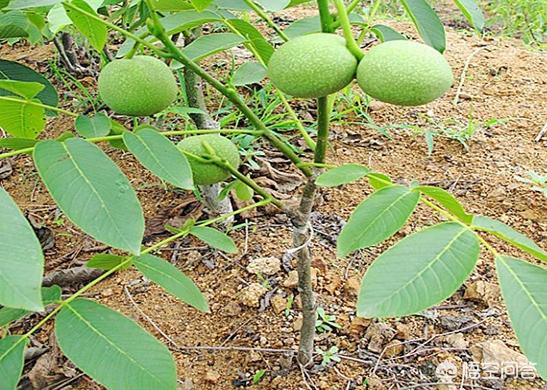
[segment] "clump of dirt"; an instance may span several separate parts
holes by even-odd
[[[500,297],[491,255],[483,252],[479,265],[468,282],[448,301],[417,316],[381,321],[355,318],[355,304],[361,276],[377,255],[407,234],[439,220],[428,209],[420,207],[403,230],[383,245],[365,250],[343,260],[335,256],[335,238],[348,214],[372,191],[363,181],[339,188],[320,190],[313,222],[316,234],[312,243],[318,305],[340,325],[317,335],[318,354],[314,366],[300,372],[295,364],[294,350],[298,342],[299,298],[290,273],[271,258],[286,264],[292,241],[287,219],[282,215],[260,213],[238,222],[245,223],[230,233],[241,251],[233,256],[213,251],[190,237],[163,250],[159,254],[189,275],[208,297],[212,314],[204,314],[184,305],[131,269],[112,277],[91,291],[89,295],[133,318],[170,347],[176,358],[182,389],[229,389],[253,385],[253,374],[263,369],[266,373],[255,387],[266,389],[357,389],[422,388],[433,389],[443,375],[439,368],[456,366],[457,373],[447,375],[456,385],[438,385],[445,389],[476,386],[495,389],[541,389],[544,381],[504,377],[498,373],[482,379],[462,378],[463,367],[491,363],[490,357],[500,353],[515,361],[522,359]],[[408,183],[413,180],[451,189],[470,212],[496,217],[527,234],[537,242],[547,241],[547,200],[516,178],[527,171],[545,171],[547,138],[534,141],[547,116],[544,56],[518,47],[514,41],[486,41],[449,31],[447,57],[458,81],[462,80],[457,104],[453,104],[458,85],[439,101],[422,107],[404,109],[376,102],[370,104],[370,115],[375,124],[334,125],[328,157],[331,163],[359,162],[392,176],[396,182]],[[47,251],[47,270],[76,266],[105,248],[85,236],[58,213],[28,157],[22,156],[10,160],[13,173],[0,181],[24,211],[50,230],[56,241]],[[184,202],[186,213],[195,212],[188,201],[188,194],[167,189],[137,163],[130,154],[107,148],[109,155],[121,166],[137,190],[149,224],[170,209]],[[460,131],[472,122],[476,125],[474,135],[466,141],[468,148],[448,136],[450,127]],[[72,129],[72,121],[61,117],[50,120],[45,136],[52,136]],[[429,157],[422,132],[432,128],[441,130]],[[257,274],[250,265],[265,257],[275,265],[267,275]],[[491,243],[497,250],[532,260],[527,256],[497,241]],[[395,124],[420,126],[409,132],[409,126],[390,127],[391,140],[375,129]],[[328,361],[326,351],[337,346],[341,362]],[[35,336],[35,342],[47,342],[50,326]],[[84,376],[78,388],[98,388]],[[52,52],[30,63],[40,68]],[[18,325],[15,331],[29,328],[32,318]],[[407,24],[397,24],[398,29],[412,33]],[[16,60],[35,58],[33,52]],[[360,118],[349,118],[350,122],[363,122]],[[165,233],[160,230],[150,240]]]

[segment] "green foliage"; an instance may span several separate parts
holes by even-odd
[[[496,268],[503,297],[514,329],[522,349],[538,371],[541,377],[547,378],[547,355],[544,348],[547,343],[547,310],[546,299],[547,269],[507,256],[497,256],[496,261]]]
[[[112,126],[111,120],[103,113],[98,113],[92,116],[84,115],[78,116],[75,121],[75,130],[82,136],[86,138],[98,137],[102,137],[107,135],[110,133]]]
[[[221,250],[228,253],[237,253],[238,250],[235,244],[231,238],[225,234],[213,228],[202,226],[195,226],[190,230],[190,234],[193,235],[213,248]]]
[[[447,222],[424,229],[405,238],[378,257],[367,270],[362,282],[357,305],[357,315],[365,317],[396,317],[417,313],[441,302],[452,295],[462,284],[473,270],[479,255],[479,241],[473,232],[458,223]]]
[[[192,280],[185,275],[170,263],[153,255],[147,254],[133,258],[133,262],[136,268],[143,273],[146,277],[159,285],[177,298],[203,312],[209,312],[209,308],[206,299]]]
[[[246,62],[236,69],[233,76],[232,81],[233,86],[242,86],[261,82],[266,76],[266,70],[262,64],[255,62]]]
[[[120,114],[135,116],[147,116],[155,114],[167,108],[176,98],[178,91],[177,84],[173,74],[167,65],[159,59],[149,56],[135,56],[134,58],[115,60],[104,67],[101,72],[98,81],[100,95],[107,105],[114,111]]]
[[[168,350],[131,320],[108,308],[78,297],[109,276],[132,266],[178,299],[201,311],[209,312],[207,301],[194,282],[172,264],[154,255],[166,245],[189,234],[218,250],[236,254],[238,248],[229,236],[211,226],[235,214],[270,204],[285,210],[287,206],[253,181],[254,157],[260,155],[258,138],[268,140],[319,186],[334,187],[365,178],[375,191],[354,210],[338,238],[337,251],[340,257],[378,244],[399,232],[420,201],[449,220],[409,235],[380,255],[366,271],[357,303],[358,316],[390,317],[416,313],[446,299],[464,283],[478,260],[480,242],[496,256],[496,266],[504,298],[522,348],[544,378],[547,374],[545,355],[541,347],[547,340],[545,321],[545,268],[498,254],[476,231],[486,232],[546,262],[547,253],[529,238],[493,218],[470,215],[453,195],[441,188],[412,184],[409,188],[394,184],[390,177],[358,164],[346,164],[316,175],[317,170],[331,166],[325,159],[328,136],[328,118],[343,121],[348,112],[364,113],[367,99],[344,93],[339,100],[319,98],[317,143],[309,138],[317,134],[304,126],[282,92],[298,97],[322,97],[340,90],[352,81],[361,54],[353,41],[353,31],[359,29],[359,43],[373,35],[384,43],[367,52],[356,76],[367,93],[378,99],[400,105],[424,104],[442,95],[452,82],[452,74],[441,54],[446,48],[445,33],[438,17],[426,0],[400,0],[422,39],[434,49],[411,42],[387,25],[375,24],[375,16],[391,2],[375,2],[362,16],[349,10],[349,21],[344,16],[344,5],[338,2],[338,15],[330,15],[326,1],[319,1],[320,15],[297,20],[282,32],[263,10],[281,10],[301,1],[259,0],[257,5],[243,0],[152,0],[141,2],[86,0],[12,0],[9,5],[0,1],[0,39],[42,41],[61,31],[73,34],[78,42],[88,43],[107,61],[104,52],[108,37],[126,37],[117,55],[128,57],[104,65],[99,80],[99,92],[103,102],[119,115],[146,116],[165,110],[156,123],[169,128],[164,133],[135,119],[131,130],[99,110],[103,103],[85,85],[52,61],[51,69],[70,94],[76,90],[80,114],[57,108],[58,96],[50,83],[39,74],[20,64],[0,59],[0,127],[14,137],[0,140],[0,147],[13,149],[0,157],[14,156],[32,151],[38,174],[64,215],[93,238],[120,251],[95,255],[86,265],[106,271],[62,302],[60,287],[42,288],[43,256],[36,234],[6,192],[0,188],[0,305],[0,326],[5,326],[49,304],[57,306],[36,316],[42,319],[24,335],[0,338],[0,388],[15,389],[23,366],[24,349],[30,336],[56,315],[56,335],[62,351],[86,374],[109,389],[177,389],[175,364]],[[257,196],[264,199],[231,213],[204,221],[190,220],[170,236],[149,247],[141,247],[144,229],[143,211],[129,181],[115,164],[94,143],[104,142],[132,154],[145,168],[164,181],[182,189],[222,182],[232,175],[236,179],[223,188],[221,197],[231,193],[249,203]],[[171,69],[176,69],[182,83],[188,71],[192,71],[230,101],[218,110],[222,132],[233,132],[250,171],[236,172],[241,162],[238,148],[230,139],[213,133],[187,137],[188,128],[197,133],[212,133],[216,130],[195,130],[184,122],[181,130],[170,131],[202,109],[178,105],[167,110],[180,91]],[[242,44],[254,57],[218,77],[204,70],[195,61]],[[35,140],[44,128],[45,115],[55,112],[76,118],[74,132],[65,132],[57,139]],[[484,16],[473,0],[455,0],[455,5],[475,29],[482,30]],[[277,38],[268,39],[251,22],[248,12],[256,12],[282,40],[291,39],[276,50]],[[315,326],[319,332],[330,332],[340,327],[333,316],[318,308]],[[179,50],[173,35],[186,35],[194,28],[207,25],[207,33]],[[314,153],[313,158],[292,144],[296,127]],[[318,350],[324,366],[340,360],[336,345],[325,352]],[[247,101],[234,89],[243,85],[254,92]],[[477,128],[476,122],[470,120],[460,142]],[[168,136],[184,136],[177,149]],[[258,370],[252,378],[256,385],[266,371]],[[272,83],[263,80],[267,72],[279,90],[273,93]],[[430,149],[436,131],[425,133]],[[293,295],[289,296],[285,316],[292,310]],[[320,32],[334,32],[341,27],[345,37]],[[355,107],[346,108],[336,103],[341,100]],[[369,75],[379,90],[370,89]],[[393,47],[380,58],[374,54]],[[273,287],[259,274],[264,286]],[[388,136],[386,128],[374,127]],[[144,56],[140,53],[153,53],[159,57]],[[52,222],[63,225],[63,218]]]
[[[23,317],[31,312],[27,310],[8,307],[2,307],[0,310],[0,328],[5,326]],[[52,303],[59,301],[61,297],[61,288],[56,285],[49,287],[42,287],[41,290],[42,298],[44,307]]]
[[[357,65],[357,61],[351,52],[346,48],[344,39],[332,34],[319,33],[302,36],[291,40],[278,48],[268,63],[268,75],[274,86],[284,92],[295,97],[309,98],[326,96],[340,90],[350,83],[354,76]]]
[[[365,176],[371,172],[368,168],[358,164],[346,164],[332,169],[331,169],[322,174],[317,178],[316,183],[318,186],[325,187],[333,187],[338,186],[352,182],[357,180]]]
[[[69,219],[92,237],[113,247],[139,254],[144,230],[144,219],[142,209],[129,181],[115,164],[96,146],[80,139],[69,139],[64,142],[49,140],[38,143],[34,151],[35,164],[39,174],[53,198]]]
[[[318,332],[321,333],[327,332],[331,332],[335,329],[340,329],[341,325],[336,322],[336,316],[327,314],[323,307],[317,307],[317,318],[315,323],[315,327]]]
[[[499,30],[504,35],[512,36],[523,39],[525,43],[535,45],[543,48],[545,44],[545,35],[547,31],[545,20],[545,3],[541,0],[492,0],[483,3],[489,16],[486,25],[495,30]]]
[[[189,189],[193,189],[192,174],[190,165],[184,154],[169,140],[154,129],[150,127],[142,127],[133,132],[125,132],[123,135],[123,140],[129,151],[133,153],[141,163],[145,167],[160,178],[180,188]]]
[[[35,311],[43,310],[41,291],[41,286],[44,260],[40,244],[30,225],[6,191],[0,186],[0,245],[0,304],[5,306]]]
[[[515,230],[509,226],[497,220],[484,216],[479,215],[474,217],[472,221],[472,227],[477,230],[486,231],[503,240],[546,262],[547,262],[547,253],[542,249],[532,240],[525,235]]]
[[[425,42],[425,43],[434,48],[442,54],[446,48],[446,40],[444,28],[438,16],[426,0],[401,0],[401,3],[410,18],[413,22],[421,37]],[[415,53],[419,55],[423,53]]]
[[[90,5],[84,0],[71,0],[70,3],[73,6],[69,7],[65,2],[64,6],[67,15],[74,24],[88,39],[91,45],[98,51],[102,51],[107,41],[108,31],[106,26],[102,23],[90,17],[85,13],[96,15],[96,13]]]
[[[356,250],[366,248],[378,244],[396,233],[405,223],[415,208],[420,197],[419,193],[402,186],[395,185],[382,188],[365,200],[355,209],[347,223],[342,230],[337,241],[337,253],[339,257],[344,257]]]
[[[0,339],[0,378],[2,378],[2,390],[15,390],[23,369],[24,361],[24,354],[25,342],[23,336],[7,336],[7,337]]]
[[[111,390],[142,389],[175,390],[177,386],[175,365],[172,356],[166,347],[128,318],[113,310],[92,301],[84,299],[78,299],[66,304],[56,317],[55,335],[60,348],[67,357],[79,368],[99,383]]]
[[[85,265],[90,268],[94,268],[106,270],[110,270],[119,266],[128,259],[124,256],[120,256],[107,253],[103,253],[93,256]],[[129,263],[121,268],[128,268],[131,264]]]
[[[452,86],[453,76],[450,67],[444,57],[436,51],[425,45],[405,40],[395,40],[380,44],[371,49],[361,61],[357,70],[357,80],[361,88],[369,95],[383,102],[406,106],[415,106],[428,103],[443,95]]]

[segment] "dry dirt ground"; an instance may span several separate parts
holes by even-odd
[[[176,358],[181,389],[231,389],[242,385],[265,389],[490,389],[544,389],[546,384],[538,379],[519,379],[486,373],[499,361],[520,362],[519,348],[500,298],[492,257],[484,251],[472,277],[449,301],[420,315],[384,321],[363,320],[355,317],[356,294],[360,278],[378,254],[407,234],[435,222],[438,218],[421,206],[402,231],[382,246],[359,252],[347,259],[336,258],[334,241],[341,222],[372,191],[364,181],[335,189],[321,190],[314,219],[313,264],[317,271],[318,304],[342,326],[317,336],[317,347],[324,351],[336,345],[342,361],[321,367],[321,355],[317,355],[316,366],[304,371],[298,369],[292,353],[298,342],[298,292],[291,285],[285,269],[267,277],[269,288],[261,298],[246,295],[249,285],[265,282],[246,270],[248,263],[260,257],[282,258],[291,247],[291,237],[286,218],[272,210],[260,209],[237,220],[239,227],[230,233],[240,248],[238,255],[222,255],[189,238],[173,244],[160,254],[189,275],[209,298],[212,314],[202,314],[179,302],[129,269],[111,278],[87,294],[135,319],[169,346]],[[481,39],[449,28],[447,57],[454,70],[457,85],[465,63],[469,63],[457,105],[452,104],[457,89],[456,85],[440,100],[424,107],[403,109],[373,102],[369,113],[376,126],[417,125],[422,129],[463,129],[471,120],[477,128],[467,147],[448,137],[436,137],[433,153],[429,157],[423,135],[404,128],[391,128],[392,140],[385,137],[358,118],[345,118],[349,123],[334,124],[328,158],[331,163],[359,162],[392,176],[397,182],[408,183],[415,180],[440,186],[454,192],[469,211],[495,217],[524,232],[545,248],[547,241],[547,198],[516,179],[531,170],[545,174],[547,157],[547,136],[535,141],[547,118],[547,76],[544,55],[524,49],[517,41]],[[47,255],[46,272],[80,264],[103,249],[60,216],[35,172],[30,157],[22,156],[10,160],[13,172],[0,182],[41,229]],[[104,146],[131,179],[146,212],[148,243],[167,235],[161,226],[180,223],[190,215],[198,218],[203,212],[190,194],[168,189],[140,167],[131,155]],[[53,350],[42,357],[30,377],[50,389],[101,389]],[[53,53],[47,48],[14,51],[2,48],[1,57],[20,61],[44,72]],[[295,176],[278,176],[266,169],[254,174],[280,194],[290,197],[299,181]],[[453,385],[437,385],[436,367],[443,362],[453,363],[457,369]],[[72,122],[61,117],[51,120],[45,135],[52,136],[71,130]],[[35,347],[52,342],[50,323],[33,340]],[[464,367],[482,366],[482,379],[462,375]],[[283,172],[287,164],[269,152],[271,166]],[[523,254],[493,240],[495,249],[525,258]],[[20,333],[37,320],[34,315],[11,329]],[[261,382],[253,385],[251,378],[258,370],[266,370]],[[65,106],[72,107],[71,93],[63,91]],[[27,373],[35,364],[33,359],[26,364]],[[87,79],[83,81],[93,87],[95,80]],[[406,24],[396,26],[410,32]],[[286,303],[294,295],[294,305]]]

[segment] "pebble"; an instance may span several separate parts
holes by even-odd
[[[250,307],[260,307],[260,300],[264,294],[269,290],[259,283],[253,283],[241,290],[239,298],[241,304]]]
[[[268,275],[273,275],[281,270],[281,260],[275,257],[262,257],[258,258],[252,259],[246,269],[250,273],[255,274]]]
[[[280,295],[275,295],[271,300],[271,305],[274,312],[274,313],[279,314],[283,312],[287,306],[287,299]]]
[[[212,384],[216,384],[219,380],[221,376],[220,375],[218,372],[212,370],[208,370],[206,373],[205,377],[205,381]]]

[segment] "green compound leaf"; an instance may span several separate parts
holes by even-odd
[[[546,262],[547,262],[547,253],[532,240],[525,235],[515,230],[509,226],[495,219],[479,215],[474,217],[472,223],[472,228],[478,230],[488,232],[501,239]]]
[[[17,320],[32,312],[23,309],[19,309],[7,307],[2,307],[0,310],[0,327],[6,326],[12,322]],[[60,300],[62,292],[60,286],[54,285],[50,287],[42,287],[42,295],[43,303],[44,307],[59,300]]]
[[[64,354],[79,368],[96,381],[111,390],[177,390],[176,368],[172,357],[169,351],[165,346],[130,319],[111,309],[95,302],[84,299],[77,299],[63,307],[56,319],[55,333],[59,345]]]
[[[129,251],[135,254],[139,253],[144,230],[144,219],[142,209],[129,181],[115,164],[96,146],[84,140],[73,138],[62,142],[51,140],[44,141],[37,144],[34,151],[34,160],[39,174],[55,201],[70,220],[95,239],[116,248]]]
[[[41,289],[44,260],[40,244],[32,228],[17,206],[6,191],[0,186],[0,305],[34,311],[43,311]]]
[[[196,237],[210,246],[228,253],[237,253],[238,250],[235,244],[231,238],[225,234],[213,228],[207,227],[194,226],[191,230],[190,234]]]
[[[261,82],[266,76],[266,70],[263,65],[257,62],[252,61],[250,62],[246,62],[236,69],[233,75],[232,82],[233,86],[243,86]]]
[[[441,188],[432,186],[418,186],[413,189],[422,193],[437,201],[437,202],[453,215],[455,216],[461,221],[467,224],[470,224],[473,218],[473,216],[467,213],[459,201],[449,192]]]
[[[23,336],[8,336],[0,340],[0,377],[2,381],[0,384],[0,390],[14,390],[17,388],[17,384],[22,373],[24,362],[24,350],[26,341],[23,341]]]
[[[0,96],[0,127],[15,137],[34,139],[42,132],[45,126],[45,112],[44,108],[32,104],[32,101],[13,97]]]
[[[107,27],[102,23],[92,18],[81,12],[84,11],[89,14],[98,15],[89,4],[83,0],[73,0],[69,3],[79,9],[70,8],[64,5],[66,13],[81,33],[86,37],[93,48],[100,52],[106,44],[108,32]]]
[[[426,44],[434,48],[441,53],[445,52],[446,46],[446,40],[444,27],[436,13],[431,7],[426,0],[400,0],[405,10],[412,20],[418,32]]]
[[[344,257],[356,250],[366,248],[377,244],[392,236],[395,233],[403,226],[415,208],[420,197],[419,193],[412,191],[406,187],[395,185],[382,188],[374,193],[366,199],[354,210],[347,223],[342,230],[337,242],[337,256]]]
[[[112,123],[110,118],[103,113],[98,113],[92,116],[81,115],[76,118],[75,123],[75,129],[79,134],[85,138],[101,137],[106,136],[110,133],[112,127]]]
[[[149,127],[142,127],[134,133],[128,132],[124,132],[123,137],[124,142],[130,152],[134,154],[142,165],[148,169],[155,175],[164,180],[180,188],[187,189],[193,189],[192,173],[190,165],[186,157],[173,143],[160,133]]]
[[[158,257],[148,254],[133,258],[134,264],[138,270],[144,274],[148,278],[159,285],[171,294],[180,300],[203,312],[209,312],[208,304],[206,299],[199,289],[192,280],[170,263]]]
[[[479,31],[482,31],[484,27],[484,16],[480,8],[474,0],[454,0],[455,3],[460,10],[471,25],[474,28]]]
[[[458,223],[450,222],[436,225],[410,235],[393,246],[376,259],[368,269],[362,281],[357,306],[357,315],[364,317],[397,317],[417,313],[443,301],[454,293],[463,283],[472,271],[478,259],[480,247],[478,239],[474,233]]]
[[[335,168],[330,169],[317,177],[316,181],[316,185],[323,187],[334,187],[349,183],[358,180],[363,177],[370,173],[370,169],[366,167],[359,164],[345,164]]]
[[[546,351],[547,343],[547,270],[543,268],[518,259],[506,256],[497,256],[496,261],[496,268],[503,298],[506,304],[511,322],[522,349],[530,361],[535,367],[543,379],[547,381],[547,356]]]

